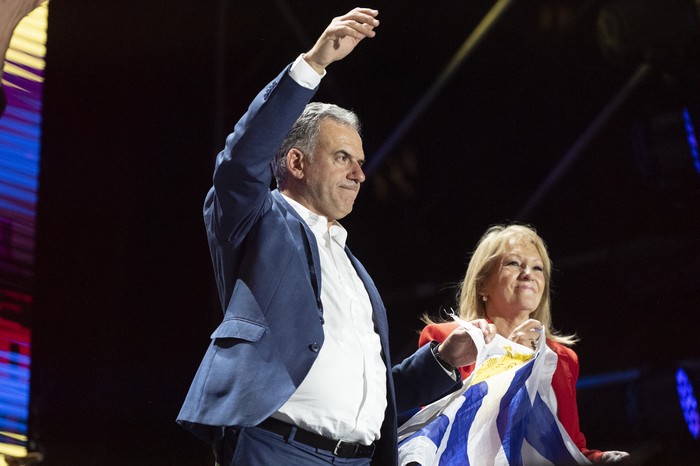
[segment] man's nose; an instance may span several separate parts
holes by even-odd
[[[352,170],[350,174],[350,179],[356,180],[360,183],[364,182],[366,178],[363,169],[362,171],[362,167],[359,163],[355,162],[353,164]]]

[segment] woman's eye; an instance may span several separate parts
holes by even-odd
[[[505,264],[508,266],[514,266],[518,267],[521,265],[516,261],[510,261]]]
[[[534,269],[533,270],[540,272],[543,272],[543,267],[541,266],[536,266],[532,268]]]

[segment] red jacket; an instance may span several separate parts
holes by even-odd
[[[571,349],[552,340],[547,340],[548,346],[557,354],[558,360],[552,380],[552,386],[557,402],[558,410],[557,415],[564,428],[581,452],[592,462],[601,462],[603,451],[586,449],[586,438],[580,430],[576,393],[576,384],[579,373],[578,355]],[[434,340],[441,342],[457,327],[456,321],[436,324],[429,324],[422,331],[419,338],[419,347],[424,345]],[[462,379],[466,379],[474,369],[474,364],[459,368]]]

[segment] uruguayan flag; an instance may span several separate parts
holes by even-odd
[[[465,382],[463,388],[424,408],[399,428],[399,454],[401,466],[416,463],[422,466],[490,465],[551,465],[590,464],[568,435],[556,416],[556,400],[550,383],[557,363],[557,355],[545,344],[545,338],[541,338],[535,351],[498,336],[486,346],[480,330],[465,321],[455,318],[466,328],[476,343],[478,354],[475,370]]]

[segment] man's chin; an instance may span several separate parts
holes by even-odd
[[[337,217],[336,215],[336,220],[340,220],[344,218],[352,212],[352,205],[351,207],[342,211],[339,211]]]

